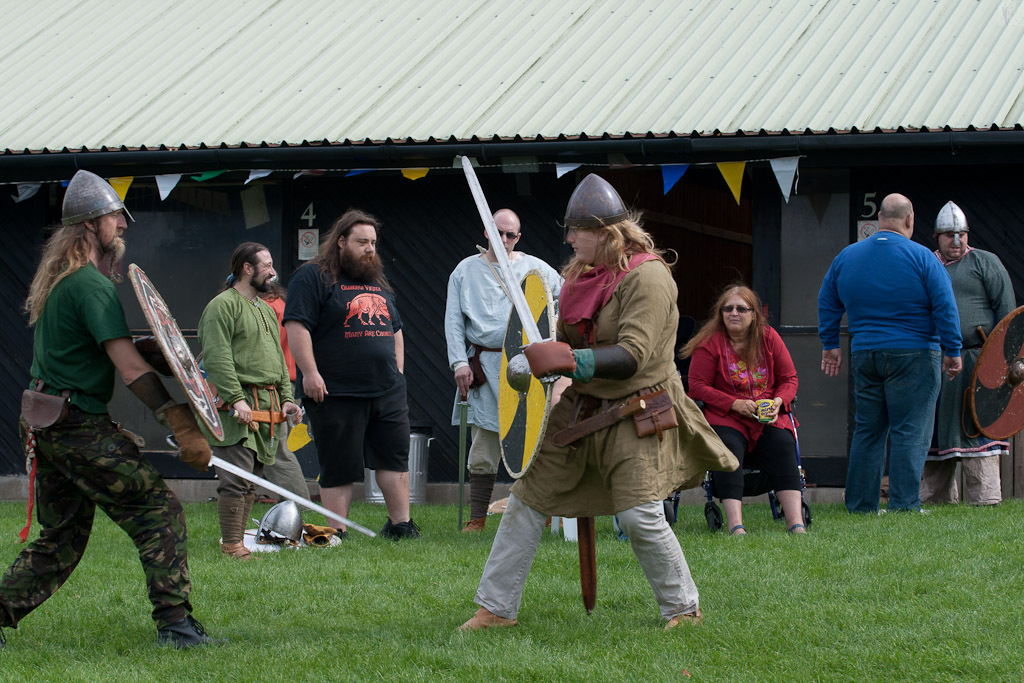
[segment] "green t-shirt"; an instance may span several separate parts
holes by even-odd
[[[71,402],[86,412],[105,413],[113,392],[114,382],[114,365],[101,345],[104,341],[131,336],[114,285],[90,263],[64,278],[50,293],[35,327],[31,376],[44,381],[47,393],[58,394],[65,389],[71,390]]]

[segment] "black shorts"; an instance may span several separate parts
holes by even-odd
[[[310,400],[303,401],[309,416],[321,471],[319,485],[328,488],[347,485],[364,479],[364,468],[403,472],[408,471],[410,432],[405,379],[403,375],[393,389],[378,397],[369,398],[363,397],[327,396],[321,404]]]

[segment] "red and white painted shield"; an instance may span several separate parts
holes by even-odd
[[[224,438],[224,432],[217,413],[215,397],[211,393],[193,356],[180,330],[162,297],[145,274],[136,264],[131,263],[128,270],[130,280],[143,312],[158,343],[171,369],[178,380],[194,410],[218,441]]]

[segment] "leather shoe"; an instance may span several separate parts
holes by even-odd
[[[481,518],[471,519],[465,524],[461,531],[464,532],[479,532],[485,529],[486,518]]]
[[[702,614],[699,607],[695,612],[677,615],[667,622],[665,630],[671,629],[683,623],[698,624],[702,622]]]
[[[226,544],[222,542],[221,545],[222,554],[228,556],[241,560],[249,560],[251,557],[251,552],[245,547],[243,543]]]
[[[517,625],[517,620],[513,619],[507,619],[496,615],[485,608],[480,607],[471,619],[467,621],[459,627],[458,631],[472,631],[495,627],[509,627]]]

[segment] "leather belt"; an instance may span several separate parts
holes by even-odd
[[[604,411],[580,421],[552,435],[552,443],[557,447],[565,447],[588,435],[612,425],[619,421],[631,416],[646,408],[646,403],[641,397],[635,397],[624,403],[616,405]]]

